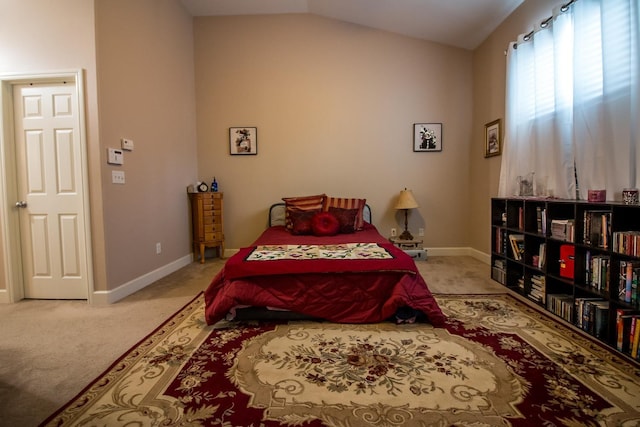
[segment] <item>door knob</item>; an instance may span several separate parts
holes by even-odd
[[[20,201],[16,202],[15,206],[19,208],[23,208],[27,207],[27,202],[25,201]]]

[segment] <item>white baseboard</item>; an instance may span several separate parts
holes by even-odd
[[[121,285],[112,290],[106,291],[95,291],[92,295],[90,303],[94,305],[106,305],[114,303],[140,290],[154,282],[164,277],[193,262],[193,255],[189,254],[155,270],[145,274],[139,277]]]
[[[0,289],[0,304],[5,304],[10,302],[9,299],[9,295],[8,290],[4,289]]]

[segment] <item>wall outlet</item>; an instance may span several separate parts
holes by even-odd
[[[125,172],[123,171],[119,171],[113,170],[112,173],[112,183],[115,184],[125,184]]]
[[[161,243],[159,242],[157,243],[156,244],[156,254],[160,254],[162,251]]]
[[[424,228],[419,228],[419,232],[418,233],[420,237],[423,237],[424,235]]]
[[[391,235],[392,237],[396,237],[397,235],[397,229],[395,228],[391,228]]]

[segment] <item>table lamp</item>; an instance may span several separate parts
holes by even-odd
[[[414,209],[419,207],[411,191],[406,189],[401,191],[398,199],[395,206],[395,209],[404,210],[405,216],[405,228],[403,232],[399,237],[400,239],[405,240],[413,240],[413,236],[411,234],[408,230],[408,213],[409,209]]]

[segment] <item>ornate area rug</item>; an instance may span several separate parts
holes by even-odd
[[[508,295],[436,297],[448,319],[446,328],[435,328],[427,324],[402,324],[346,325],[318,322],[221,323],[206,327],[202,294],[124,356],[64,408],[49,418],[43,425],[106,426],[336,426],[597,426],[640,426],[640,367],[624,360],[590,340]]]

